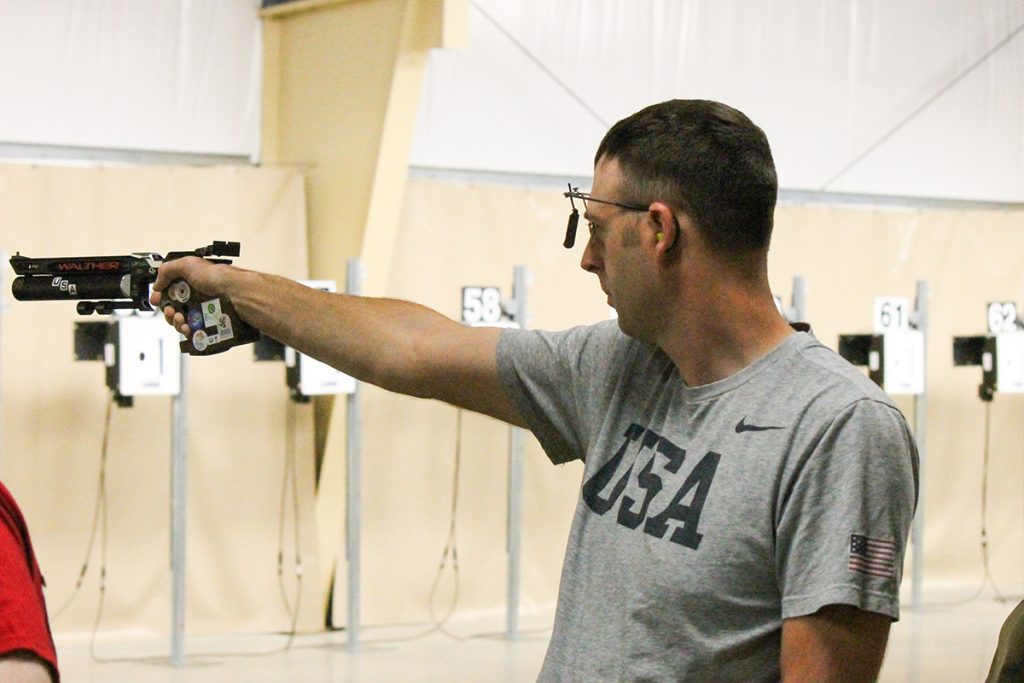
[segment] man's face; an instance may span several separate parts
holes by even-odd
[[[602,289],[608,297],[608,304],[617,310],[621,328],[628,334],[632,333],[644,310],[644,260],[641,245],[641,222],[647,218],[645,213],[595,201],[588,203],[584,219],[590,231],[590,236],[581,261],[581,268],[597,275]],[[594,182],[591,194],[596,198],[614,201],[626,201],[622,191],[623,180],[617,160],[602,158],[595,168]]]

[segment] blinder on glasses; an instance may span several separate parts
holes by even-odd
[[[647,211],[649,207],[623,203],[595,198],[588,193],[580,192],[569,183],[568,185],[569,191],[562,194],[570,200],[572,210],[568,220],[567,228],[563,246],[568,249],[574,246],[580,216],[574,202],[574,198],[580,198],[586,212],[587,208],[587,202],[592,202],[612,205],[635,211]]]

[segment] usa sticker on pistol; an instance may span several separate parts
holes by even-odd
[[[209,346],[209,339],[206,333],[202,330],[197,330],[192,337],[192,344],[196,350],[202,352]]]

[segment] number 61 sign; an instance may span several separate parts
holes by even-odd
[[[874,302],[874,332],[878,334],[906,330],[910,327],[910,316],[911,310],[908,298],[892,297],[877,297]]]

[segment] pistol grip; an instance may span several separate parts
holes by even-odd
[[[210,295],[194,289],[185,280],[176,280],[162,294],[162,305],[169,305],[184,316],[190,331],[180,343],[181,352],[196,356],[217,354],[242,344],[255,342],[259,337],[258,331],[241,319],[229,298],[224,295]]]

